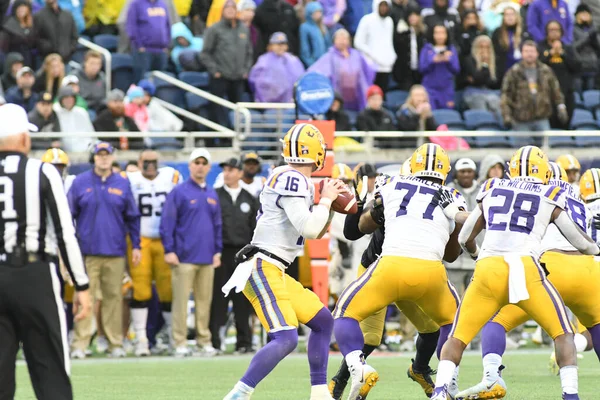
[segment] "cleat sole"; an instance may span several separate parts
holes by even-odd
[[[370,373],[365,377],[365,382],[361,388],[357,397],[356,400],[364,400],[366,399],[368,394],[376,384],[379,380],[379,376],[377,372],[375,371],[374,371]]]

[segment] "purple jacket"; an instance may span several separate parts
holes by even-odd
[[[354,49],[349,49],[349,57],[345,58],[333,45],[329,50],[310,67],[308,71],[313,71],[322,74],[331,80],[334,90],[343,97],[345,110],[360,111],[364,109],[366,105],[366,93],[369,86],[372,85],[376,74],[376,68],[365,59],[360,52]]]
[[[160,228],[160,233],[165,253],[175,252],[181,263],[201,264],[212,264],[214,255],[222,251],[222,225],[221,212],[218,195],[214,189],[207,186],[203,188],[196,183],[191,178],[177,186],[169,193],[163,206]]]
[[[323,8],[323,21],[326,26],[330,28],[336,25],[335,18],[336,13],[340,19],[344,14],[346,10],[347,5],[345,0],[319,0]]]
[[[128,11],[126,23],[126,30],[134,49],[144,48],[148,51],[155,52],[163,51],[169,47],[171,40],[171,31],[168,12],[166,5],[162,0],[133,0]]]
[[[129,180],[119,174],[112,173],[104,182],[92,169],[76,176],[67,195],[72,215],[76,223],[76,231],[82,254],[113,257],[124,257],[126,253],[126,235],[129,233],[134,248],[140,249],[140,214],[131,190]]]
[[[460,66],[457,51],[453,45],[447,48],[453,53],[449,62],[445,62],[435,63],[433,60],[436,54],[433,46],[428,43],[422,49],[419,59],[419,70],[423,76],[422,83],[427,89],[432,89],[438,91],[449,91],[453,92],[454,88],[454,78],[460,71]]]
[[[555,20],[559,22],[563,28],[564,34],[562,38],[563,43],[571,44],[573,37],[573,20],[569,10],[567,2],[563,0],[557,0],[557,8],[552,8],[552,0],[534,0],[529,6],[527,16],[527,28],[534,41],[539,42],[543,41],[546,37],[545,28],[548,22]]]
[[[277,103],[290,102],[293,100],[293,88],[295,83],[305,72],[302,62],[295,56],[289,53],[278,56],[273,52],[268,52],[259,57],[256,63],[250,71],[248,79],[251,89],[254,93],[255,101],[260,102],[273,102]]]

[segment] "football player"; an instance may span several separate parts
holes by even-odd
[[[131,318],[137,341],[135,348],[135,356],[146,356],[150,355],[146,329],[148,314],[148,303],[152,296],[152,282],[155,282],[161,306],[162,315],[169,332],[171,324],[171,304],[172,294],[170,266],[164,261],[164,250],[160,237],[159,231],[162,208],[167,195],[180,181],[180,173],[170,166],[158,168],[159,158],[157,151],[148,149],[143,151],[140,155],[138,163],[140,171],[134,172],[128,174],[133,194],[137,202],[141,217],[141,263],[136,267],[130,268],[130,273],[133,284],[133,299],[131,303]]]
[[[567,175],[567,182],[572,185],[574,190],[577,195],[579,195],[579,185],[580,173],[581,167],[579,161],[574,156],[566,154],[568,155],[561,155],[556,159],[556,163],[566,171]]]
[[[368,268],[366,272],[348,286],[340,296],[333,313],[335,319],[334,332],[349,369],[352,380],[349,399],[363,399],[379,379],[378,373],[364,361],[364,338],[359,323],[391,303],[402,301],[413,302],[440,327],[440,337],[442,341],[447,338],[459,301],[457,292],[448,280],[442,260],[454,261],[461,252],[458,242],[460,227],[446,217],[443,211],[433,203],[433,196],[445,181],[450,169],[450,161],[444,149],[437,144],[425,144],[418,148],[411,157],[411,176],[396,176],[379,190],[379,197],[368,204],[360,217],[359,228],[362,233],[371,233],[384,225],[385,235],[380,258]],[[462,204],[465,210],[466,205],[461,197]]]
[[[243,377],[226,396],[225,400],[249,400],[256,387],[275,367],[286,356],[296,348],[298,341],[297,325],[300,321],[311,329],[307,350],[310,368],[312,400],[331,400],[326,377],[329,346],[333,325],[331,313],[321,302],[315,293],[306,289],[284,271],[303,248],[305,239],[320,238],[326,231],[333,215],[331,204],[347,187],[339,180],[325,180],[319,204],[313,207],[314,197],[314,185],[310,179],[312,173],[324,168],[326,149],[322,134],[314,125],[304,123],[295,125],[288,131],[283,140],[283,156],[288,165],[274,169],[260,195],[260,209],[252,242],[236,255],[239,264],[232,277],[222,289],[226,296],[234,287],[237,292],[243,291],[253,306],[271,341],[256,353]]]
[[[477,261],[474,276],[460,305],[450,337],[444,346],[436,380],[436,386],[432,400],[446,400],[448,385],[467,345],[488,321],[503,307],[511,303],[528,314],[554,339],[563,392],[563,399],[578,399],[578,382],[573,331],[563,302],[555,287],[547,280],[545,271],[538,261],[544,235],[551,221],[570,243],[583,254],[594,255],[599,253],[600,249],[585,232],[585,219],[578,224],[571,219],[568,199],[565,189],[548,184],[551,173],[547,157],[540,149],[534,146],[525,146],[518,150],[511,159],[509,167],[511,179],[490,179],[483,184],[477,199],[479,205],[470,214],[459,236],[460,243]],[[555,252],[547,261],[554,263],[561,258],[560,266],[573,262],[571,255]],[[481,251],[477,246],[475,239],[482,229],[486,229]],[[453,220],[457,212],[446,213],[447,208],[443,211]],[[553,243],[550,247],[562,246]],[[588,263],[583,257],[581,263]]]

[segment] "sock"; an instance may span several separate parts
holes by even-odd
[[[435,353],[440,334],[439,330],[432,333],[419,333],[417,338],[416,345],[416,353],[415,358],[413,362],[413,370],[416,372],[423,372],[427,371],[431,359]]]
[[[443,360],[439,362],[438,367],[435,384],[436,388],[440,387],[448,386],[452,379],[456,366],[452,361],[447,360]]]
[[[448,338],[450,332],[452,328],[452,324],[448,324],[440,327],[438,343],[437,342],[437,347],[436,351],[438,359],[440,359],[441,351]]]
[[[365,343],[363,347],[363,351],[364,359],[365,359],[376,349],[379,347],[377,346],[366,344]]]
[[[482,356],[486,356],[488,354],[495,354],[501,357],[504,353],[506,348],[506,334],[505,330],[503,326],[497,323],[493,322],[488,322],[482,330],[481,339]]]
[[[351,318],[343,317],[344,318],[339,318],[334,321],[334,333],[340,350],[344,356],[352,352],[363,348],[364,344],[364,337],[360,327],[359,322]]]
[[[344,358],[336,374],[333,379],[339,382],[346,382],[350,379],[350,374],[345,358]],[[363,348],[364,360],[378,347],[371,345],[365,344]],[[435,345],[434,348],[435,351]]]
[[[484,370],[483,381],[489,385],[496,381],[499,377],[499,369],[502,363],[502,358],[499,354],[487,353],[483,358],[483,364]]]
[[[455,388],[453,389],[458,390],[458,379],[460,366],[456,366],[456,367],[452,376],[451,383],[449,386]]]
[[[298,341],[297,329],[289,329],[270,333],[271,341],[258,351],[252,359],[247,371],[242,378],[240,382],[254,389],[275,367],[275,366],[296,348]]]
[[[578,394],[578,370],[577,366],[565,366],[560,369],[560,373],[561,385],[564,393],[569,394]]]
[[[238,381],[234,387],[234,390],[246,394],[252,394],[254,390],[254,388],[249,386],[241,381]]]
[[[588,329],[592,337],[592,341],[594,349],[600,361],[600,324],[598,324]]]
[[[148,315],[148,308],[131,308],[131,316],[133,327],[135,334],[136,338],[140,341],[145,340],[147,341],[146,330],[146,326]]]
[[[323,308],[306,324],[311,330],[308,340],[307,348],[307,352],[310,370],[311,385],[327,385],[327,369],[329,353],[329,343],[333,329],[333,318],[328,309]]]

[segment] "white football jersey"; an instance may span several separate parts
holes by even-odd
[[[158,175],[152,180],[145,178],[140,171],[129,173],[127,174],[130,181],[132,191],[141,215],[141,236],[149,238],[160,238],[160,233],[159,231],[162,208],[168,193],[180,182],[181,177],[178,171],[171,167],[162,167],[158,169]]]
[[[448,240],[455,227],[455,223],[447,218],[442,209],[433,203],[433,196],[441,186],[441,185],[410,176],[396,176],[379,189],[384,204],[385,230],[385,237],[382,250],[382,256],[399,256],[429,260],[442,261]],[[458,206],[466,209],[467,205],[461,194],[453,188],[445,187],[455,195]]]
[[[551,180],[548,184],[559,186],[565,190],[566,202],[566,211],[571,219],[584,231],[591,235],[592,226],[591,221],[592,215],[588,210],[583,202],[579,198],[579,196],[572,185],[562,181]],[[554,249],[565,251],[578,251],[561,233],[555,224],[550,224],[542,240],[542,253],[549,250]]]
[[[594,215],[596,215],[600,214],[600,200],[596,200],[592,202],[587,204],[586,205],[587,209],[591,219]],[[589,234],[592,239],[598,244],[600,245],[600,233],[594,226],[592,222],[590,225]]]
[[[286,196],[303,198],[307,209],[311,209],[314,202],[314,184],[300,172],[288,166],[282,166],[274,169],[268,178],[260,196],[260,207],[257,217],[257,223],[252,240],[252,244],[290,262],[294,260],[302,251],[304,244],[304,239],[291,222],[283,208],[278,203],[280,198]]]
[[[254,197],[259,197],[267,178],[260,176],[255,176],[251,183],[247,183],[241,179],[239,181],[240,186],[247,191],[251,193]],[[216,189],[224,185],[223,173],[221,172],[216,178],[213,187]]]
[[[542,239],[550,223],[552,214],[556,206],[566,211],[567,205],[565,190],[558,186],[532,183],[518,180],[500,179],[493,178],[483,184],[476,200],[483,205],[483,213],[486,223],[486,231],[480,252],[479,259],[491,256],[502,256],[512,254],[539,258],[542,245]]]

